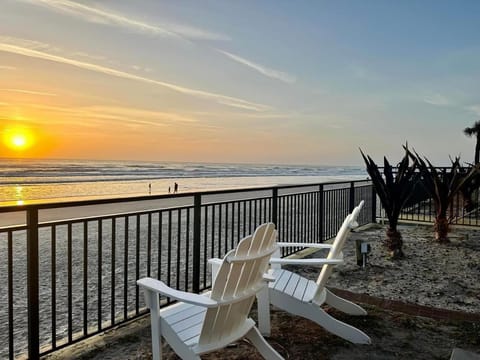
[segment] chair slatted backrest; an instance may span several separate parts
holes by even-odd
[[[241,240],[236,248],[227,253],[221,265],[213,285],[210,298],[224,303],[217,308],[208,308],[199,341],[200,346],[220,341],[242,328],[248,316],[257,292],[265,283],[263,276],[267,271],[270,257],[276,248],[276,232],[274,223],[267,223],[259,226],[254,234]]]
[[[354,208],[351,214],[347,215],[338,232],[330,250],[328,254],[327,259],[340,259],[341,257],[342,251],[351,229],[356,227],[358,225],[356,221],[361,210],[364,204],[363,199],[358,206]],[[313,301],[319,301],[322,295],[323,289],[326,283],[332,272],[335,265],[331,264],[324,264],[319,276],[316,282],[317,284],[317,289],[313,299]]]

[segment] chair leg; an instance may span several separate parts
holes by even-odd
[[[306,313],[306,318],[311,320],[315,322],[324,328],[328,331],[344,339],[356,344],[371,344],[371,339],[364,332],[331,316],[322,309],[314,305],[307,305],[310,309]]]
[[[252,327],[245,337],[251,341],[252,343],[258,350],[263,357],[268,360],[272,359],[273,360],[282,360],[284,359],[262,336],[259,331],[256,327]]]
[[[159,302],[159,296],[155,293],[151,291],[145,290],[145,298],[149,297],[147,303],[149,304],[150,310],[151,333],[152,349],[152,360],[159,360],[162,358],[161,339],[162,334],[161,332]]]
[[[354,303],[340,297],[334,294],[325,288],[326,294],[326,298],[325,303],[347,314],[352,315],[367,315],[367,312],[360,306]]]
[[[334,318],[325,312],[322,308],[315,304],[303,302],[283,293],[274,291],[270,293],[271,303],[275,306],[280,308],[292,314],[300,316],[313,321],[324,328],[328,331],[353,343],[360,344],[370,344],[371,342],[370,338],[362,331],[352,326],[342,322]]]
[[[266,286],[257,293],[258,322],[258,328],[263,336],[269,337],[271,333],[270,310],[270,306],[269,291],[268,286]]]

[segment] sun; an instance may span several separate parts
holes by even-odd
[[[22,127],[14,127],[12,128],[8,128],[4,130],[3,139],[4,144],[12,150],[17,151],[22,151],[27,149],[34,145],[34,136],[32,132],[28,128]]]

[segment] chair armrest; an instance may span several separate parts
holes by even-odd
[[[351,222],[349,225],[349,228],[352,229],[354,229],[358,227],[359,225],[357,221],[353,221],[355,222]]]
[[[279,258],[271,258],[270,261],[271,264],[292,265],[328,265],[326,264],[335,265],[344,263],[343,259],[335,259],[315,258],[301,259]]]
[[[214,265],[219,265],[221,264],[223,260],[219,258],[211,258],[207,260],[209,264]]]
[[[273,273],[273,269],[269,269],[263,276],[263,279],[267,282],[273,282],[277,279],[276,278]]]
[[[147,278],[143,278],[137,281],[138,285],[146,290],[161,294],[166,296],[183,302],[201,306],[208,308],[218,306],[218,302],[206,296],[177,290],[168,287],[165,283],[156,279],[151,278]]]
[[[328,249],[332,248],[333,245],[331,244],[317,243],[299,243],[281,242],[277,242],[277,245],[281,247],[305,247],[323,249]]]

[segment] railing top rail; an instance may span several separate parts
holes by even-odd
[[[369,183],[371,181],[367,179],[365,180],[352,180],[325,182],[317,183],[297,184],[281,185],[261,187],[251,187],[228,189],[187,192],[176,194],[146,195],[138,196],[99,198],[92,198],[76,200],[43,199],[27,201],[23,204],[17,204],[13,202],[10,205],[7,201],[6,205],[0,205],[0,213],[24,211],[34,208],[39,210],[44,209],[64,208],[69,207],[86,206],[108,204],[132,202],[151,201],[166,199],[179,198],[214,195],[240,193],[260,191],[273,191],[273,189],[288,189],[317,186],[322,185],[333,185],[365,183]]]

